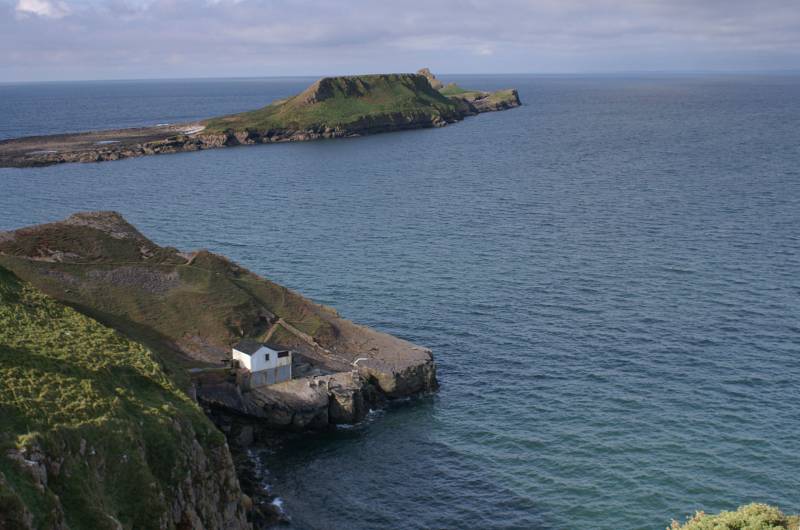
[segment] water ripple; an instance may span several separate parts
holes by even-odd
[[[518,86],[526,106],[506,113],[487,114],[450,127],[341,141],[231,149],[99,164],[1,171],[0,229],[58,219],[78,209],[118,209],[158,242],[188,249],[208,247],[339,310],[347,317],[429,346],[435,351],[442,387],[438,395],[404,404],[359,427],[292,440],[265,458],[273,485],[297,529],[459,528],[538,529],[589,528],[663,528],[669,520],[699,509],[720,510],[753,500],[777,503],[790,512],[799,512],[800,443],[797,381],[800,376],[800,179],[800,81],[796,78],[478,78],[460,80],[469,86]],[[12,93],[0,86],[0,134],[52,132],[76,117],[63,101],[37,123],[37,96],[52,97],[52,87],[31,87]],[[206,103],[209,114],[231,112],[265,94],[280,97],[303,87],[304,79],[180,85]],[[163,101],[151,86],[145,99],[113,99],[123,116],[173,122],[187,112],[168,83]],[[97,128],[118,118],[101,103],[87,123]],[[132,90],[126,85],[88,90]]]

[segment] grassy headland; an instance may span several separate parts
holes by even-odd
[[[376,368],[386,378],[384,388],[390,394],[422,391],[414,388],[433,386],[434,368],[430,352],[399,339],[358,326],[342,318],[333,310],[311,301],[293,291],[252,273],[223,257],[204,250],[186,253],[170,247],[160,247],[145,237],[115,212],[87,212],[74,215],[63,221],[0,233],[0,264],[49,295],[77,309],[88,316],[123,333],[154,351],[164,363],[169,375],[182,387],[188,382],[184,368],[217,366],[230,357],[230,346],[245,337],[268,341],[276,347],[295,349],[323,370],[350,372],[352,360],[360,356],[376,357]],[[403,390],[388,388],[402,380]]]

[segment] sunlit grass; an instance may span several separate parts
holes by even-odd
[[[72,309],[56,302],[0,267],[0,447],[0,507],[11,521],[23,504],[33,513],[36,528],[48,528],[54,525],[56,494],[71,528],[107,528],[110,523],[109,514],[129,527],[156,528],[174,493],[174,486],[184,478],[194,439],[207,448],[224,444],[224,438],[210,423],[196,404],[170,381],[151,351]],[[51,465],[46,488],[42,489],[24,466],[8,457],[8,450],[44,454]]]

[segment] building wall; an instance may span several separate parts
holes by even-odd
[[[249,388],[256,388],[270,385],[286,381],[291,379],[291,365],[286,365],[284,366],[262,370],[250,373],[248,382],[246,386]]]
[[[264,386],[292,379],[291,363],[292,365],[292,357],[291,353],[283,357],[279,357],[278,352],[266,347],[262,347],[252,355],[233,349],[232,354],[233,359],[238,360],[242,368],[246,368],[250,373],[247,378],[248,382],[246,386],[253,388]],[[265,357],[269,354],[269,358]]]
[[[251,365],[249,369],[253,372],[269,369],[274,369],[277,365],[278,360],[276,351],[266,347],[262,347],[251,356]]]
[[[292,379],[291,370],[291,364],[285,364],[277,367],[276,370],[276,382],[280,382]]]
[[[241,367],[252,371],[251,364],[251,357],[245,353],[239,351],[233,348],[232,353],[232,359],[239,361]]]

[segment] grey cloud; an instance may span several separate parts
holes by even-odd
[[[800,54],[800,11],[795,0],[624,0],[499,0],[495,1],[409,0],[404,2],[279,0],[150,0],[0,0],[0,46],[7,52],[0,55],[0,80],[24,79],[307,74],[412,69],[425,64],[444,72],[546,72],[563,71],[796,68]],[[19,1],[44,13],[20,17]]]

